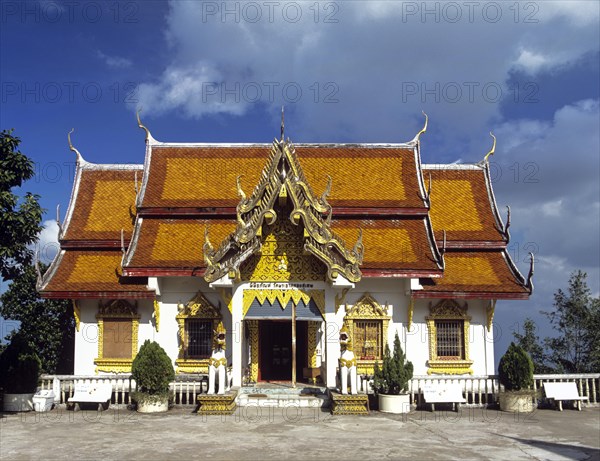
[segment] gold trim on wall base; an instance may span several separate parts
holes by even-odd
[[[133,359],[102,359],[98,358],[93,361],[96,366],[95,371],[96,374],[100,372],[111,373],[130,373],[132,365]]]
[[[184,359],[177,359],[175,362],[177,368],[176,371],[177,374],[182,373],[208,373],[208,369],[209,359],[198,360]]]

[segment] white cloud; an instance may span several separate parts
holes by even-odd
[[[59,230],[57,222],[54,220],[47,220],[43,222],[44,229],[40,233],[38,243],[35,250],[38,251],[39,257],[42,262],[47,263],[52,262],[60,247],[58,241],[58,234]]]
[[[535,292],[528,303],[501,302],[497,309],[497,321],[504,326],[520,322],[527,316],[534,318],[540,327],[542,337],[552,334],[549,324],[538,312],[553,310],[553,294],[560,288],[564,288],[572,272],[579,269],[588,273],[588,284],[593,293],[598,293],[600,286],[600,269],[597,264],[600,259],[600,182],[598,178],[600,167],[600,138],[598,127],[600,113],[598,100],[585,100],[564,107],[556,111],[551,122],[542,122],[534,120],[518,120],[505,123],[494,130],[499,139],[496,170],[502,172],[494,183],[494,190],[499,205],[510,204],[512,209],[512,240],[507,248],[524,274],[528,271],[527,252],[533,250],[536,254],[536,266],[534,278]],[[505,348],[506,335],[500,348]]]
[[[483,11],[481,5],[471,13],[463,3],[450,2],[461,7],[459,22],[453,21],[456,14],[443,2],[344,2],[300,3],[302,16],[296,23],[282,3],[270,10],[262,4],[260,22],[248,21],[256,15],[242,2],[231,2],[226,13],[222,2],[170,2],[166,35],[171,46],[170,59],[163,74],[140,85],[139,99],[147,114],[177,112],[192,119],[217,113],[244,114],[258,103],[271,107],[274,120],[281,104],[294,111],[294,134],[306,141],[329,140],[402,141],[411,139],[422,123],[420,113],[422,108],[430,115],[431,129],[437,131],[451,145],[472,138],[472,133],[484,132],[490,121],[500,118],[498,90],[504,96],[511,95],[507,83],[512,71],[523,68],[531,74],[572,64],[588,52],[598,50],[597,17],[587,3],[556,7],[544,2],[530,2],[537,10],[528,11],[523,3],[518,18],[508,3],[494,3],[501,6],[501,20],[493,22],[492,11]],[[586,9],[585,21],[576,21],[580,16],[577,7]]]
[[[530,74],[534,74],[543,68],[547,67],[551,64],[550,59],[540,54],[535,54],[535,53],[525,49],[522,49],[518,58],[515,63],[515,67],[520,68],[526,72]]]
[[[101,51],[97,50],[97,56],[109,67],[115,69],[124,69],[132,67],[133,63],[129,59],[117,56],[110,56],[105,54]]]

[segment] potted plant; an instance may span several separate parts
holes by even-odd
[[[504,386],[504,391],[499,391],[499,402],[501,411],[516,412],[532,412],[534,409],[533,400],[535,396],[535,392],[530,388],[533,383],[533,362],[525,350],[519,346],[511,343],[506,352],[502,357],[499,363],[499,378],[500,384]]]
[[[41,363],[36,354],[32,351],[27,342],[21,335],[17,333],[12,338],[10,343],[0,356],[0,386],[4,391],[3,406],[3,411],[28,411],[33,410],[33,396],[37,388],[40,373]]]
[[[401,347],[399,338],[397,332],[394,341],[394,351],[392,356],[389,347],[386,343],[382,368],[376,362],[374,376],[374,385],[375,391],[378,396],[379,410],[383,412],[396,413],[407,413],[410,409],[410,396],[406,392],[408,389],[408,383],[411,379],[413,375],[413,365],[410,361],[405,361],[405,356]]]
[[[164,412],[168,410],[169,398],[169,385],[174,379],[175,375],[173,365],[170,359],[162,347],[157,343],[146,340],[140,349],[132,364],[132,378],[136,381],[137,389],[133,397],[137,404],[137,411],[144,413]]]

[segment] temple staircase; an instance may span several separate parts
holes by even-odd
[[[331,401],[326,387],[322,387],[306,384],[298,383],[295,388],[289,383],[258,383],[257,385],[241,387],[237,399],[238,406],[270,407],[279,408],[293,407],[302,408],[326,408],[330,406]]]

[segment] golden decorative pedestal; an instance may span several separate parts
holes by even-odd
[[[331,410],[332,414],[337,415],[368,415],[370,410],[369,405],[369,400],[367,394],[344,395],[334,391],[330,391],[332,403]]]
[[[232,415],[237,407],[235,400],[238,392],[236,391],[230,391],[221,395],[215,394],[211,395],[205,394],[198,395],[197,399],[200,406],[198,412],[199,415]]]

